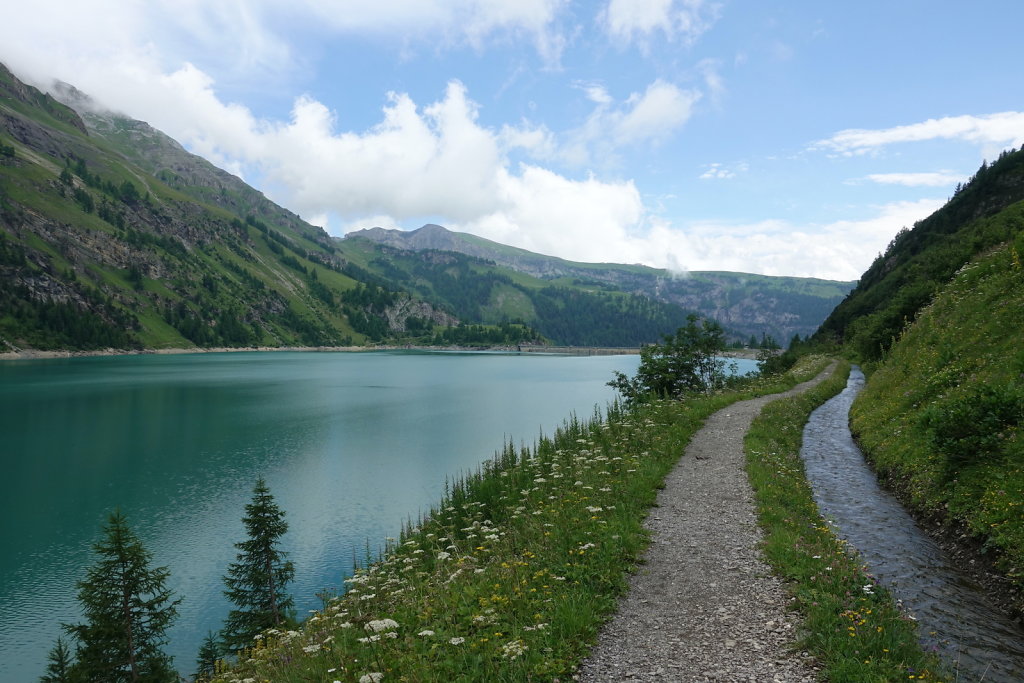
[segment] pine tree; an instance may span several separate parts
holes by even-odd
[[[58,637],[55,647],[50,652],[48,656],[48,662],[46,673],[39,679],[41,683],[69,683],[71,669],[73,665],[70,651],[62,638]]]
[[[248,539],[235,545],[240,551],[237,556],[238,561],[230,565],[224,581],[228,589],[224,593],[238,608],[229,612],[222,635],[225,645],[234,652],[251,645],[254,637],[265,629],[282,625],[289,617],[293,601],[286,591],[286,586],[294,576],[292,561],[285,560],[286,553],[278,549],[279,539],[289,528],[284,519],[284,513],[276,504],[262,477],[256,483],[252,502],[245,507],[246,515],[243,520],[248,533]]]
[[[200,647],[196,661],[197,669],[194,679],[196,681],[209,681],[216,674],[217,664],[222,658],[223,654],[223,646],[214,633],[210,632]]]
[[[110,683],[169,683],[179,681],[171,660],[160,648],[166,641],[165,632],[176,616],[178,600],[172,600],[172,592],[165,586],[170,573],[166,567],[150,568],[151,556],[128,526],[119,510],[110,515],[102,540],[93,545],[99,560],[87,572],[85,579],[78,582],[78,599],[87,622],[65,628],[78,639],[76,661],[71,668],[71,680]]]

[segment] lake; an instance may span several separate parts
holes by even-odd
[[[264,476],[291,527],[283,543],[297,569],[292,590],[300,615],[320,605],[316,592],[340,587],[354,564],[399,532],[402,522],[427,511],[441,498],[447,480],[491,457],[507,439],[531,445],[539,433],[549,434],[573,413],[586,419],[615,396],[605,384],[616,370],[633,374],[639,356],[566,356],[531,354],[388,352],[343,353],[238,353],[154,355],[0,362],[0,504],[4,521],[0,535],[0,682],[36,681],[63,622],[78,622],[75,584],[93,561],[91,547],[110,511],[119,506],[158,564],[170,568],[172,589],[183,599],[167,650],[182,673],[192,673],[199,643],[209,630],[218,630],[228,610],[221,579],[245,535],[241,520],[257,476]]]
[[[198,645],[209,630],[218,630],[230,606],[222,595],[224,574],[245,534],[241,520],[257,476],[264,476],[291,527],[283,543],[297,569],[292,589],[300,615],[321,605],[316,592],[341,588],[355,561],[377,551],[387,538],[440,500],[446,481],[490,458],[508,439],[531,446],[539,433],[549,434],[573,413],[586,420],[615,396],[605,384],[616,370],[633,375],[640,357],[389,351],[354,353],[252,352],[106,357],[32,361],[0,361],[0,509],[5,522],[0,531],[0,683],[37,680],[63,623],[78,622],[75,584],[93,561],[91,547],[110,511],[119,506],[158,564],[170,568],[172,588],[183,601],[167,647],[181,673],[192,673]],[[756,362],[739,360],[739,372],[756,370]]]

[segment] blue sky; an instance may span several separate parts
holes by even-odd
[[[723,270],[842,279],[856,279],[898,231],[936,210],[983,161],[1024,143],[1024,80],[1019,51],[1024,5],[1014,0],[862,2],[699,0],[333,0],[94,0],[90,2],[1,0],[0,58],[19,75],[45,88],[55,77],[72,83],[107,107],[149,122],[334,235],[374,225],[412,229],[431,221],[524,248],[577,260],[639,263],[682,270]]]

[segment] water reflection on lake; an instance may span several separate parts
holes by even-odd
[[[402,521],[425,511],[440,498],[446,478],[473,467],[502,447],[503,437],[530,444],[540,432],[550,433],[573,412],[585,419],[615,396],[606,383],[615,370],[633,374],[638,356],[550,356],[534,354],[378,352],[353,354],[276,352],[205,354],[0,362],[0,513],[5,521],[0,536],[0,614],[0,682],[36,680],[63,622],[77,622],[75,584],[92,560],[90,546],[110,510],[118,505],[159,564],[170,567],[172,588],[184,598],[168,649],[182,673],[191,672],[199,642],[209,630],[217,630],[229,607],[222,595],[222,577],[244,535],[241,519],[256,477],[263,475],[292,526],[285,543],[297,568],[293,591],[300,614],[319,605],[315,592],[340,585],[353,560],[397,532]]]

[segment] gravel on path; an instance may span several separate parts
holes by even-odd
[[[750,425],[766,403],[807,390],[829,376],[835,366],[831,366],[814,379],[786,392],[735,403],[712,415],[693,438],[679,462],[669,475],[645,524],[652,534],[644,559],[614,617],[604,626],[595,646],[575,677],[589,683],[609,681],[817,681],[819,671],[808,654],[794,649],[798,623],[796,614],[786,608],[792,598],[762,558],[760,548],[763,535],[757,522],[752,490],[746,475],[743,439]]]

